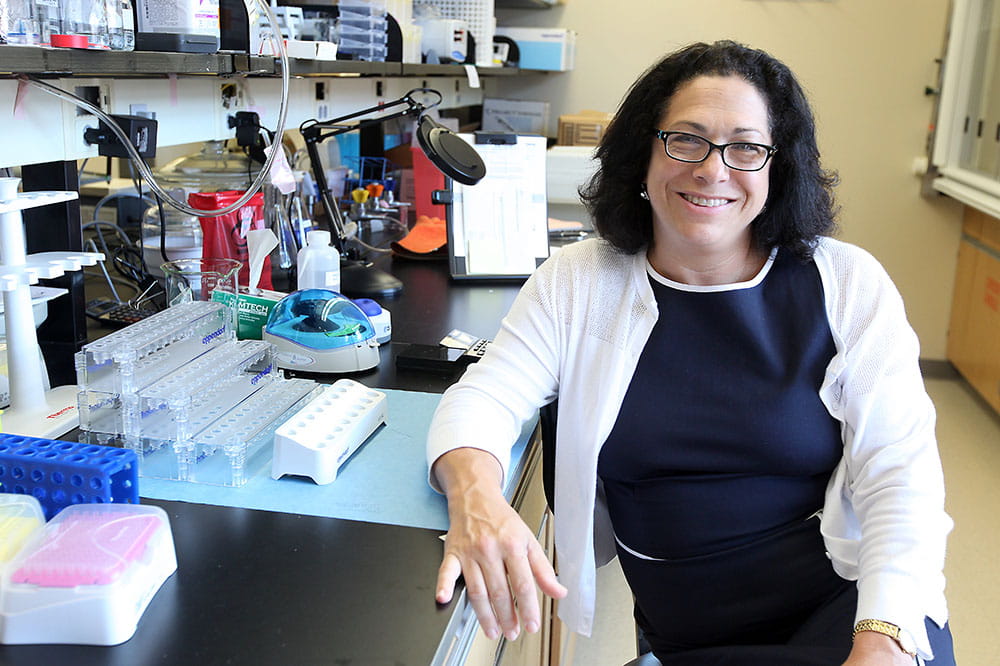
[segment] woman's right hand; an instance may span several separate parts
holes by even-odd
[[[435,462],[433,471],[447,495],[450,525],[445,544],[445,550],[437,581],[436,598],[439,603],[450,603],[459,574],[464,577],[466,592],[486,636],[492,640],[498,638],[501,631],[511,641],[519,635],[521,626],[530,633],[537,632],[542,621],[536,588],[553,598],[563,598],[568,592],[558,581],[544,551],[532,532],[503,496],[501,485],[502,470],[493,456],[481,449],[461,448],[446,453]]]

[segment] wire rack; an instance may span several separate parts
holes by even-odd
[[[495,66],[493,59],[493,42],[496,26],[496,20],[494,14],[494,0],[414,0],[413,6],[428,6],[437,8],[443,18],[462,20],[466,22],[470,31],[475,39],[475,61],[477,66],[484,67],[490,67]]]

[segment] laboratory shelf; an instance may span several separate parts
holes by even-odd
[[[143,52],[96,51],[0,45],[0,72],[15,74],[24,73],[35,74],[84,76],[129,75],[145,75],[171,73],[220,75],[234,73],[234,60],[232,54],[198,54]]]
[[[83,77],[104,77],[166,75],[171,73],[185,75],[242,75],[275,76],[280,75],[280,60],[269,56],[250,56],[242,53],[188,54],[183,53],[94,51],[0,45],[0,75],[32,74]],[[465,76],[464,65],[432,65],[391,62],[374,62],[339,60],[329,61],[290,59],[290,74],[294,76],[364,76],[387,77],[412,76]],[[514,76],[524,72],[518,68],[476,67],[480,76]]]
[[[500,9],[550,9],[556,6],[565,4],[563,0],[495,0],[495,8]]]

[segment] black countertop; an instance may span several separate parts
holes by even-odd
[[[143,615],[133,639],[114,647],[36,645],[0,647],[0,666],[195,664],[251,664],[430,665],[457,605],[437,606],[433,590],[442,549],[439,531],[344,520],[167,501],[142,500],[165,509],[170,518],[179,570],[161,587]],[[480,337],[493,338],[520,285],[513,282],[452,281],[446,263],[397,260],[386,267],[404,282],[404,291],[397,297],[380,301],[392,314],[393,344],[382,347],[379,368],[351,377],[373,387],[439,392],[456,380],[457,374],[395,369],[393,356],[403,343],[435,344],[455,327]],[[332,376],[312,376],[322,381],[332,381]]]

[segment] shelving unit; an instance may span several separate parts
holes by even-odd
[[[275,58],[234,53],[198,54],[143,52],[92,51],[0,45],[0,74],[27,74],[64,77],[69,76],[80,77],[163,76],[168,74],[225,76],[229,75],[274,76],[280,74],[280,60]],[[391,62],[374,62],[339,60],[330,61],[291,59],[291,76],[365,76],[388,77],[427,76],[465,76],[465,65],[433,65]],[[517,76],[527,72],[516,68],[490,67],[476,67],[479,77],[498,76]]]
[[[565,4],[564,0],[494,0],[496,8],[504,9],[508,8],[521,9],[550,9],[556,6]]]
[[[21,85],[17,77],[24,74],[49,80],[59,87],[94,99],[105,111],[115,114],[154,113],[159,117],[158,140],[160,147],[231,138],[233,133],[228,124],[229,116],[244,109],[258,112],[263,126],[275,126],[280,94],[280,59],[239,53],[200,54],[90,51],[0,45],[0,98],[14,102],[0,106],[0,167],[34,165],[32,171],[72,174],[66,186],[25,176],[25,189],[76,189],[76,160],[97,157],[97,148],[83,143],[85,129],[99,125],[96,118],[31,87]],[[374,99],[395,99],[414,87],[435,87],[444,94],[440,109],[470,107],[481,103],[484,93],[474,78],[506,77],[545,73],[510,68],[476,67],[472,73],[464,65],[432,65],[389,62],[292,60],[290,66],[291,81],[286,128],[291,130],[307,119],[336,117],[370,105]],[[67,218],[58,231],[46,237],[31,250],[62,250],[80,243],[79,212],[65,211]],[[70,297],[60,299],[58,320],[84,325],[82,280],[69,286]],[[76,351],[82,343],[77,330],[62,350],[64,334],[58,333],[59,358]],[[239,89],[230,104],[227,88]]]

